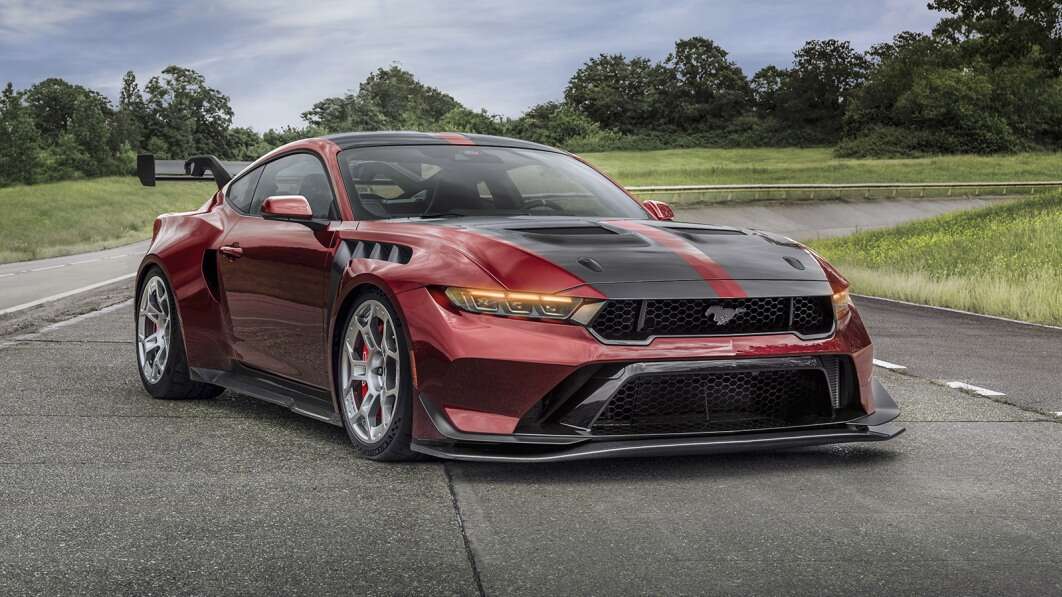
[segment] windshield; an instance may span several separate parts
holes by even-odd
[[[545,151],[494,147],[443,145],[360,147],[339,153],[352,194],[353,210],[359,219],[468,216],[512,216],[516,215],[648,218],[646,212],[633,200],[606,178],[578,160],[566,155]]]

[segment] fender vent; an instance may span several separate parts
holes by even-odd
[[[217,250],[208,249],[204,253],[202,264],[202,272],[209,292],[215,301],[219,301],[218,262]]]
[[[406,264],[410,261],[412,254],[412,249],[406,246],[381,242],[363,241],[358,241],[353,245],[352,255],[352,259],[367,259],[383,261],[401,264]]]

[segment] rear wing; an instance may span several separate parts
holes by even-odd
[[[137,158],[137,176],[143,186],[155,186],[156,181],[215,181],[219,190],[233,178],[233,174],[238,173],[251,162],[223,161],[212,155],[200,155],[191,157],[186,160],[156,160],[152,154],[140,154]]]

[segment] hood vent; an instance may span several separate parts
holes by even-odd
[[[710,235],[714,236],[723,235],[740,235],[745,237],[746,233],[740,230],[723,228],[704,228],[682,227],[664,227],[668,230],[680,234],[684,234],[692,236],[706,236]]]
[[[562,235],[567,236],[602,235],[616,235],[617,233],[611,230],[598,226],[574,226],[572,227],[544,227],[510,228],[507,230],[528,234],[558,236]]]

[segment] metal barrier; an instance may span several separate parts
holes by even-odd
[[[626,189],[636,195],[655,198],[675,197],[677,201],[690,203],[705,202],[724,202],[739,197],[768,200],[773,199],[787,200],[800,198],[813,199],[850,198],[903,198],[946,197],[956,195],[955,191],[962,191],[961,196],[998,195],[1006,195],[1021,191],[1032,194],[1039,190],[1062,187],[1062,181],[1013,181],[1009,182],[932,182],[910,183],[849,183],[827,184],[735,184],[631,186]]]

